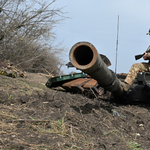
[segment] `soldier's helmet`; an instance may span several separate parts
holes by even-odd
[[[150,35],[150,28],[148,32],[146,35]]]

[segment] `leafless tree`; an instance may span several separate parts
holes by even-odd
[[[61,63],[55,55],[53,42],[55,38],[55,32],[52,31],[55,25],[65,18],[61,8],[56,8],[53,6],[56,0],[52,0],[48,2],[41,0],[1,0],[0,5],[0,57],[1,61],[8,60],[21,67],[25,70],[35,72],[43,72],[46,70],[55,74],[59,74],[59,69],[58,67]]]

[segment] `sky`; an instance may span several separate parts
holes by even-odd
[[[54,3],[56,7],[64,7],[62,11],[67,12],[64,16],[69,17],[60,23],[55,29],[57,40],[56,38],[56,43],[62,42],[62,45],[65,49],[64,55],[62,57],[64,64],[69,62],[69,52],[71,48],[74,44],[78,42],[85,41],[89,42],[94,45],[99,53],[107,56],[111,62],[112,65],[108,68],[119,73],[128,73],[128,72],[133,63],[145,62],[142,57],[139,61],[135,60],[135,55],[145,52],[150,43],[150,37],[145,34],[149,31],[150,25],[150,0],[105,0],[107,1],[101,0],[58,0]],[[69,73],[73,71],[77,72],[77,69],[68,69],[65,65],[61,68],[64,74]],[[117,34],[118,33],[118,42],[117,65],[116,60]],[[119,31],[117,33],[118,16],[119,16]]]

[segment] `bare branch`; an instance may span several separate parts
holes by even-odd
[[[26,66],[27,68],[38,67],[36,64],[40,63],[37,61],[43,61],[43,65],[38,65],[41,66],[45,66],[48,71],[50,72],[47,68],[51,68],[45,63],[52,60],[51,65],[54,66],[50,69],[53,70],[58,67],[59,62],[57,58],[55,61],[55,56],[51,55],[54,48],[53,49],[52,41],[55,37],[55,32],[52,31],[55,25],[64,19],[63,15],[62,8],[58,8],[56,9],[52,8],[53,3],[57,0],[51,0],[51,2],[47,3],[40,0],[3,0],[0,4],[0,59],[7,59],[12,60],[14,64],[18,64]],[[47,53],[50,52],[50,54]],[[56,64],[53,63],[56,62]],[[31,64],[32,61],[32,66]]]

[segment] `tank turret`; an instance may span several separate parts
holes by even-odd
[[[69,57],[70,61],[74,67],[86,73],[94,79],[97,80],[98,84],[105,89],[111,92],[116,96],[120,96],[123,95],[123,89],[120,84],[120,82],[116,75],[112,70],[108,69],[108,67],[104,62],[94,46],[91,43],[87,42],[79,42],[75,44],[74,44],[70,50]]]

